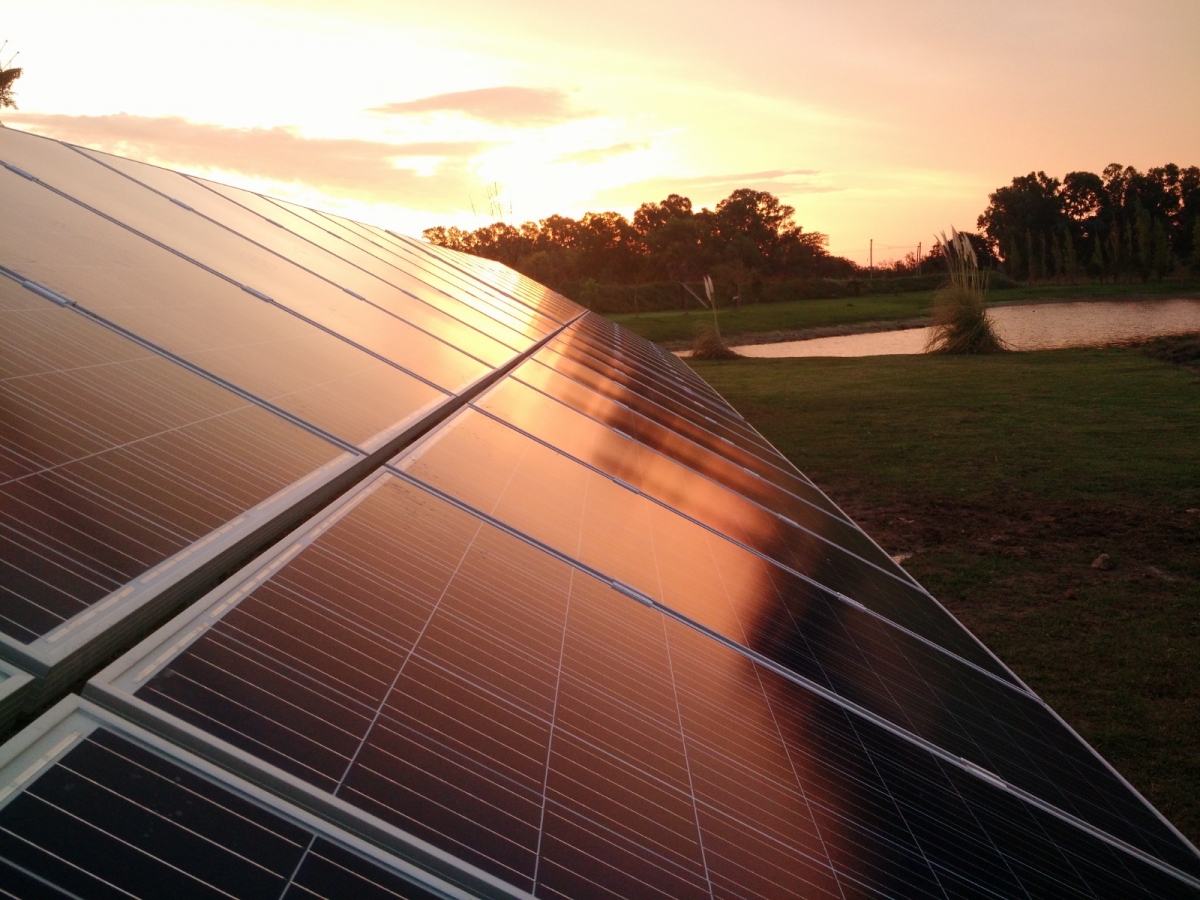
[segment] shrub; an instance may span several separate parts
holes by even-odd
[[[947,258],[950,283],[935,294],[932,310],[933,328],[925,352],[969,354],[1001,352],[1008,349],[995,333],[986,311],[986,292],[988,284],[988,272],[979,269],[974,249],[966,236],[952,229],[949,240],[942,234],[942,242]]]

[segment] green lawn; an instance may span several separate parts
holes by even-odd
[[[869,294],[854,298],[818,299],[745,306],[739,309],[727,308],[720,311],[720,326],[725,336],[801,331],[817,328],[858,325],[869,322],[894,322],[928,316],[933,291],[895,294]],[[1159,295],[1168,296],[1191,295],[1200,290],[1200,281],[1187,281],[1140,284],[1109,284],[1053,285],[1017,288],[991,292],[989,299],[992,304]],[[665,343],[686,343],[692,341],[697,325],[710,320],[710,314],[693,310],[688,314],[678,311],[610,315],[610,319],[653,341]]]
[[[1200,839],[1200,376],[1135,349],[1062,351],[979,357],[882,357],[855,359],[737,360],[692,365],[891,552],[913,554],[904,564],[1193,840]],[[1111,569],[1091,567],[1101,553],[1109,553]]]

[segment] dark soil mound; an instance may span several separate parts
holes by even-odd
[[[1145,349],[1147,353],[1155,359],[1193,369],[1200,369],[1200,334],[1178,335],[1160,338],[1146,345]]]

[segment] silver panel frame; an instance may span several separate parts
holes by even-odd
[[[445,869],[452,878],[442,878],[424,866],[383,850],[370,836],[348,831],[242,779],[171,742],[79,696],[68,695],[0,748],[0,810],[76,745],[98,729],[105,729],[281,818],[359,856],[445,900],[466,900],[498,896],[528,898],[532,895],[511,892],[499,895],[489,892],[487,884],[476,884],[470,872]],[[418,857],[420,848],[414,847],[412,856]]]

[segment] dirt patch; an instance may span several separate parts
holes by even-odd
[[[1200,334],[1170,336],[1157,339],[1145,345],[1145,352],[1152,357],[1161,361],[1181,366],[1194,371],[1200,371]]]
[[[889,502],[863,501],[855,494],[846,497],[842,507],[893,557],[904,557],[903,565],[984,640],[1010,628],[1029,609],[1045,610],[1045,603],[1074,598],[1104,597],[1130,611],[1159,604],[1165,594],[1189,593],[1200,601],[1200,512],[1195,510],[1138,508],[1077,502],[1059,503],[1005,494],[988,503],[963,503],[943,499],[895,498]],[[1188,634],[1200,640],[1200,603],[1185,622]]]
[[[860,490],[834,489],[844,510],[892,554],[907,553],[914,559],[943,550],[1051,559],[1077,558],[1089,567],[1100,553],[1109,553],[1111,570],[1123,565],[1146,566],[1161,563],[1185,549],[1198,547],[1200,516],[1194,510],[1139,508],[1076,501],[1056,502],[1004,493],[987,502],[959,502],[938,498],[891,498],[890,502],[866,498]]]
[[[1082,502],[1061,503],[1005,492],[983,503],[914,496],[871,497],[864,485],[839,485],[830,494],[873,537],[1015,671],[1194,841],[1200,832],[1200,652],[1200,509],[1134,507]]]

